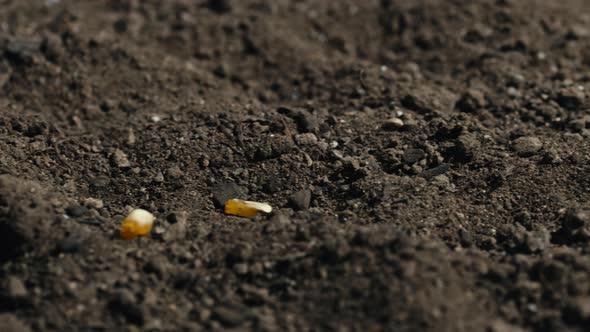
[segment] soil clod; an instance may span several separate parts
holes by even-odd
[[[227,201],[233,198],[242,198],[247,192],[247,190],[241,186],[231,182],[221,182],[213,186],[212,191],[213,197],[213,201],[216,207],[220,208],[224,207]]]
[[[311,200],[311,192],[308,190],[300,190],[289,197],[289,202],[292,207],[297,210],[305,210],[309,209]]]
[[[43,191],[37,183],[26,181],[7,175],[0,175],[0,262],[13,258],[30,250],[34,247],[43,247],[43,243],[48,239],[42,238],[48,235],[49,230],[49,226],[53,218],[49,204],[46,199],[42,196]]]
[[[424,150],[420,149],[409,149],[405,150],[402,158],[405,163],[412,164],[416,163],[423,159],[426,155]]]
[[[475,112],[484,107],[486,103],[485,97],[484,97],[483,93],[477,90],[472,89],[465,92],[457,102],[455,107],[459,110],[463,112]]]
[[[525,157],[534,155],[542,149],[543,144],[539,138],[535,137],[521,137],[513,141],[512,147],[518,154]]]
[[[121,150],[117,149],[113,153],[111,157],[111,161],[113,165],[119,168],[129,168],[131,165],[129,160],[126,154]]]

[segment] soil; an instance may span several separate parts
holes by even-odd
[[[2,331],[197,331],[202,330],[305,331],[586,331],[590,320],[590,2],[583,0],[415,0],[256,0],[148,1],[0,0],[0,326]],[[128,242],[118,234],[121,221],[131,208],[144,208],[157,215],[156,225],[149,236]],[[274,212],[248,219],[224,215],[222,205],[231,197],[271,203]]]

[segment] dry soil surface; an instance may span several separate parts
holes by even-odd
[[[3,331],[180,331],[218,330],[289,331],[587,331],[590,321],[590,1],[580,0],[259,0],[153,1],[0,0],[0,325]],[[124,241],[117,230],[130,208],[145,208],[158,217],[149,237]],[[224,215],[222,205],[230,197],[271,203],[274,213],[247,219]]]

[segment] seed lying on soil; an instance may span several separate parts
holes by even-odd
[[[147,211],[142,209],[135,209],[125,218],[122,224],[121,229],[121,236],[125,239],[130,240],[134,239],[139,236],[144,236],[150,233],[155,219],[154,215]]]
[[[262,203],[237,199],[231,199],[226,202],[224,213],[244,217],[252,217],[256,216],[260,212],[266,213],[270,213],[272,211],[272,207],[266,203]]]

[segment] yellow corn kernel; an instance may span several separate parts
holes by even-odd
[[[155,219],[154,215],[147,211],[142,209],[135,209],[125,218],[122,224],[121,229],[121,236],[125,239],[130,240],[134,239],[139,236],[144,236],[150,233]]]
[[[238,199],[231,199],[226,202],[225,209],[226,214],[234,215],[242,217],[252,217],[256,216],[259,212],[269,213],[272,211],[272,207],[269,204],[242,200]]]

